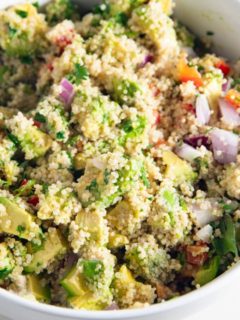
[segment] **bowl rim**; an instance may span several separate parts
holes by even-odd
[[[164,302],[148,306],[144,308],[109,311],[93,311],[77,310],[45,304],[29,300],[16,294],[0,288],[0,299],[5,299],[21,308],[28,309],[31,311],[43,314],[57,316],[63,319],[66,317],[69,319],[92,319],[96,320],[129,319],[139,317],[149,316],[160,313],[179,308],[196,301],[204,297],[206,297],[227,285],[229,283],[234,280],[234,279],[240,271],[240,260],[235,265],[214,280],[202,287],[177,298]]]

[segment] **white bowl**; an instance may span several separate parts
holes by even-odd
[[[26,300],[5,290],[0,288],[0,316],[1,320],[57,320],[85,320],[89,319],[104,320],[124,319],[139,320],[155,320],[159,319],[170,320],[180,320],[210,304],[220,296],[224,295],[226,286],[230,286],[238,278],[240,271],[240,262],[238,264],[210,283],[205,286],[186,295],[161,304],[157,304],[143,309],[131,310],[91,312],[89,311],[80,311],[46,305]],[[218,54],[225,56],[232,60],[234,60],[240,57],[240,41],[238,41],[238,33],[240,29],[240,21],[239,17],[240,7],[240,0],[203,0],[199,1],[189,0],[177,0],[176,14],[180,21],[191,28],[197,34],[203,36],[207,31],[211,31],[215,34],[211,37],[214,43],[215,49]],[[0,9],[17,3],[26,2],[26,0],[0,0]],[[79,3],[89,6],[99,1],[97,0],[78,0]],[[49,1],[47,0],[39,0],[40,5]]]

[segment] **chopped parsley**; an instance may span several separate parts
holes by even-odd
[[[17,33],[17,29],[12,27],[9,25],[8,26],[8,31],[10,38],[14,38]]]
[[[90,185],[87,186],[86,189],[87,190],[95,197],[97,198],[98,196],[99,198],[100,192],[98,183],[96,179],[93,179],[90,184]]]
[[[141,170],[141,179],[144,185],[148,188],[150,187],[150,183],[146,173],[146,171],[144,167],[142,167]]]
[[[107,19],[109,17],[110,13],[110,4],[109,4],[105,2],[101,4],[96,6],[93,11],[93,13],[101,15],[103,18]]]
[[[46,121],[47,121],[45,116],[40,113],[37,112],[34,118],[34,120],[39,122],[42,123],[46,123]]]
[[[22,56],[21,58],[20,56],[20,61],[24,64],[25,64],[29,65],[33,63],[33,60],[31,56]]]
[[[25,233],[26,228],[22,225],[18,225],[17,227],[17,231],[19,234],[20,236],[24,231]]]
[[[14,143],[14,145],[18,147],[20,144],[20,143],[17,137],[11,133],[8,133],[7,136],[9,139],[10,140]]]
[[[71,83],[79,85],[82,81],[88,79],[89,75],[88,71],[85,66],[78,63],[76,63],[74,67],[74,68],[73,72],[70,73],[67,77],[67,78]]]
[[[17,15],[24,19],[25,18],[29,17],[28,16],[28,12],[23,10],[16,10]]]
[[[128,21],[128,16],[123,12],[119,13],[115,16],[115,21],[120,24],[124,26],[126,26]]]
[[[64,140],[65,136],[64,132],[63,131],[59,131],[58,133],[57,131],[56,138],[59,140]]]
[[[109,179],[111,172],[107,169],[105,169],[104,172],[104,183],[107,184],[109,183]]]

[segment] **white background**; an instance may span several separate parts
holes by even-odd
[[[216,301],[216,299],[209,307],[205,308],[203,305],[203,310],[200,310],[198,314],[194,314],[185,320],[240,320],[240,275],[233,284],[225,290],[223,288],[223,294],[221,298]]]

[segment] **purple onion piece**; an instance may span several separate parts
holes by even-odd
[[[139,68],[143,68],[149,63],[153,63],[154,61],[154,56],[150,54],[149,54],[146,56],[145,57],[143,61],[139,66]]]
[[[225,93],[231,89],[232,80],[230,79],[226,79],[226,81],[222,86],[222,91]]]
[[[67,108],[70,105],[73,99],[75,93],[74,92],[74,88],[72,84],[65,78],[61,81],[60,85],[62,90],[60,94],[59,93],[59,98],[63,101]]]
[[[201,135],[197,135],[199,136],[188,136],[184,138],[184,142],[190,145],[194,148],[195,148],[199,147],[204,146],[209,150],[211,149],[211,141],[207,136]]]
[[[239,139],[237,135],[229,131],[224,130],[216,128],[210,132],[210,137],[212,142],[213,148],[214,157],[217,162],[221,164],[227,164],[231,163],[236,162],[237,158],[239,143]]]
[[[229,103],[224,99],[222,98],[220,99],[219,100],[219,105],[223,121],[229,125],[238,126],[240,125],[240,116],[236,109]]]
[[[184,143],[182,145],[175,148],[175,153],[180,157],[185,160],[190,161],[190,162],[197,158],[201,157],[201,152],[197,150],[188,144]]]
[[[113,302],[112,304],[108,306],[105,310],[110,311],[119,310],[119,307],[116,302]]]
[[[208,123],[210,119],[211,113],[208,101],[205,95],[203,94],[201,94],[197,97],[196,102],[196,115],[197,121],[200,125],[204,125]]]

